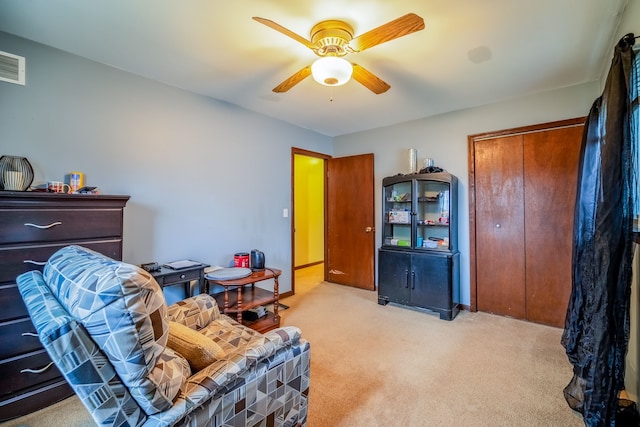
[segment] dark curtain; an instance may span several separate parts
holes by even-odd
[[[624,388],[625,360],[629,337],[629,317],[633,254],[634,250],[633,217],[636,187],[634,158],[635,152],[631,138],[630,78],[634,56],[634,34],[628,34],[617,43],[603,93],[593,104],[588,116],[583,136],[575,211],[572,271],[572,291],[567,311],[562,342],[569,360],[573,366],[573,378],[564,390],[565,398],[572,408],[582,413],[586,426],[614,426],[618,402],[618,392]]]

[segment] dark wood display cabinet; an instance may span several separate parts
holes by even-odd
[[[70,396],[74,393],[59,372],[40,343],[16,284],[16,277],[21,273],[32,270],[42,270],[49,257],[60,248],[72,244],[81,245],[118,260],[122,258],[123,210],[130,196],[116,196],[0,191],[0,344],[0,422],[27,414]]]
[[[383,228],[382,245],[379,250],[378,269],[378,304],[385,305],[390,302],[427,309],[439,313],[441,319],[452,320],[459,311],[459,253],[457,249],[457,177],[445,172],[433,173],[401,175],[385,178],[383,182]]]

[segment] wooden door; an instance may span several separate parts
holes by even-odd
[[[373,154],[360,155],[328,159],[327,188],[327,225],[325,265],[327,281],[370,290],[375,290],[374,267],[375,244],[374,221],[374,173]]]
[[[548,132],[537,132],[524,135],[524,158],[525,208],[526,288],[527,320],[559,327],[563,326],[571,290],[571,274],[573,231],[573,219],[576,194],[579,159],[583,126],[556,129]]]
[[[523,167],[523,154],[522,135],[518,135],[475,141],[475,185],[476,203],[475,207],[476,229],[476,258],[477,310],[524,319],[526,314],[525,301],[525,251],[523,235],[524,228]]]

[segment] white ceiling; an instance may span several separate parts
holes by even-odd
[[[155,80],[231,103],[330,136],[346,134],[599,79],[603,70],[610,62],[616,29],[627,0],[405,0],[383,1],[359,0],[234,0],[1,0],[0,5],[0,30],[48,45]],[[317,22],[328,19],[340,19],[352,24],[356,36],[410,12],[416,13],[425,20],[426,29],[346,57],[366,68],[391,85],[389,92],[377,96],[353,80],[341,87],[331,88],[319,85],[310,76],[286,93],[274,94],[271,89],[315,59],[314,53],[302,44],[251,19],[253,15],[270,19],[308,39],[311,27]]]

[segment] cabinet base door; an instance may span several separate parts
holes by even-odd
[[[414,254],[412,257],[412,265],[415,276],[415,280],[412,284],[411,288],[411,305],[426,308],[438,312],[442,319],[451,320],[458,313],[458,305],[454,300],[454,289],[457,289],[457,281],[454,274],[458,264],[454,262],[458,256],[457,252],[454,256],[437,254]]]
[[[409,304],[410,300],[411,264],[411,254],[398,251],[379,250],[379,257],[378,298],[380,304],[385,304],[389,302],[393,302],[403,304]]]

